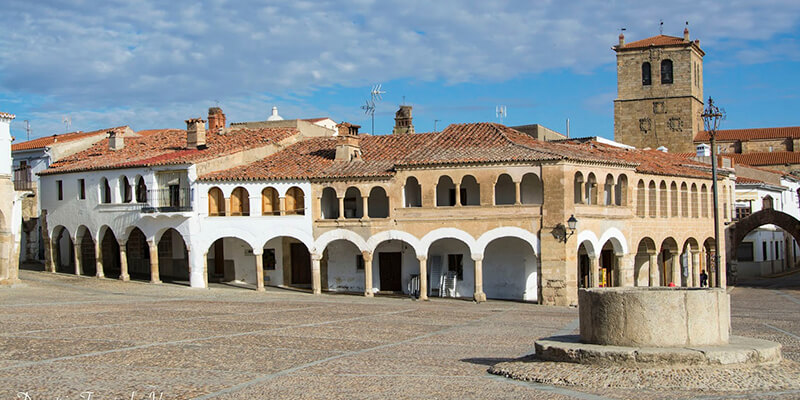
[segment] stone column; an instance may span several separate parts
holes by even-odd
[[[253,252],[255,258],[256,270],[256,281],[257,291],[264,291],[264,279],[263,260],[262,255],[263,249],[262,252]]]
[[[151,283],[161,283],[159,273],[158,249],[156,241],[147,241],[149,248],[150,257],[151,275]]]
[[[75,275],[81,275],[82,273],[82,258],[81,245],[79,244],[73,244],[75,269],[74,271]],[[77,241],[76,241],[72,243],[77,243]]]
[[[362,201],[362,211],[363,209],[362,219],[367,220],[369,220],[368,205],[368,196],[363,196],[361,197]]]
[[[203,274],[204,287],[208,289],[209,288],[208,275],[208,253],[207,251],[203,253],[203,270],[202,274]]]
[[[418,255],[417,258],[419,262],[419,288],[420,292],[419,299],[426,301],[428,300],[427,289],[427,255]]]
[[[55,247],[51,240],[46,236],[43,242],[44,249],[45,263],[46,271],[52,273],[56,272],[55,260],[53,256],[54,251],[53,248]]]
[[[486,302],[486,296],[483,290],[482,262],[483,255],[472,254],[472,259],[474,262],[474,293],[473,297],[476,302]]]
[[[460,187],[460,183],[455,183],[455,205],[456,207],[460,207],[461,206]]]
[[[362,254],[364,261],[364,274],[365,284],[364,295],[367,297],[373,297],[373,293],[372,290],[373,286],[372,271],[372,260],[373,254],[367,251],[363,251]]]
[[[280,214],[281,216],[285,216],[287,212],[286,201],[286,197],[284,196],[280,196],[279,199],[279,204]]]
[[[515,189],[515,205],[520,205],[521,203],[521,182],[519,181],[514,181]]]
[[[102,245],[99,240],[95,242],[96,269],[96,278],[104,278],[104,269],[103,271],[104,266],[103,262]]]
[[[589,254],[589,263],[590,283],[590,287],[594,288],[599,287],[599,257],[593,257]]]
[[[120,256],[120,267],[121,271],[119,279],[123,281],[129,281],[130,277],[128,269],[127,255],[126,250],[126,244],[119,240]]]
[[[649,254],[649,286],[651,287],[658,286],[658,277],[659,273],[658,262],[658,254],[654,252],[654,253]]]
[[[692,287],[700,287],[700,251],[691,251],[691,255],[692,277]]]
[[[312,253],[311,255],[312,265],[311,269],[312,275],[312,293],[316,295],[321,294],[321,263],[322,255]]]
[[[681,286],[681,271],[679,259],[679,256],[674,255],[670,254],[670,262],[672,274],[671,281],[673,283],[677,286]]]
[[[614,259],[615,265],[614,272],[612,275],[614,279],[614,282],[612,282],[612,286],[616,286],[620,287],[625,286],[624,281],[624,274],[623,270],[624,260],[624,255],[619,255],[615,254],[615,261]]]
[[[338,197],[339,209],[339,214],[338,218],[339,220],[343,220],[345,218],[344,205],[344,197]]]

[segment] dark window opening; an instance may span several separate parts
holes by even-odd
[[[266,270],[276,270],[276,264],[275,249],[263,249],[262,259],[263,269]]]
[[[57,199],[59,200],[63,200],[63,185],[61,180],[58,180],[56,181],[57,185]]]
[[[737,249],[737,261],[754,261],[754,250],[752,242],[742,242]]]
[[[648,62],[644,62],[642,65],[642,84],[645,85],[651,85],[651,64]]]
[[[463,280],[463,254],[448,254],[448,272],[456,272],[457,278],[459,280]]]
[[[356,255],[356,270],[359,271],[363,271],[364,269],[364,260],[363,255],[359,254],[360,255]]]
[[[673,84],[673,64],[671,60],[667,59],[666,60],[662,60],[661,65],[661,84]]]
[[[85,190],[85,181],[84,179],[80,179],[78,180],[79,186],[79,198],[80,200],[84,200],[86,199]]]

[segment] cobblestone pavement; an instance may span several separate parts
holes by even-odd
[[[495,300],[481,304],[442,298],[423,303],[406,298],[379,297],[372,299],[343,295],[315,295],[270,288],[264,293],[222,286],[204,290],[169,284],[156,285],[21,270],[24,287],[0,288],[0,399],[23,398],[26,391],[31,399],[79,399],[93,392],[91,399],[133,399],[384,398],[522,398],[545,399],[698,398],[800,398],[800,391],[789,390],[754,393],[674,389],[653,391],[605,388],[593,389],[526,383],[487,374],[488,367],[530,353],[537,338],[577,331],[577,310]],[[782,342],[785,358],[800,362],[800,273],[785,277],[743,283],[732,291],[733,334]]]

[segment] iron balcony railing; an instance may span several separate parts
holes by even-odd
[[[153,213],[158,212],[162,213],[173,212],[181,212],[192,211],[191,196],[191,189],[187,188],[181,188],[177,186],[170,186],[172,187],[161,189],[152,189],[147,191],[150,204],[142,208],[142,212],[149,213]]]

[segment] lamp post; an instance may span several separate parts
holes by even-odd
[[[717,169],[716,165],[717,159],[717,154],[715,140],[715,135],[720,123],[725,117],[724,111],[715,106],[711,97],[709,97],[707,106],[702,115],[706,132],[709,134],[712,155],[711,159],[712,169],[712,183],[713,205],[714,227],[714,245],[715,253],[714,257],[716,274],[716,282],[714,282],[717,287],[721,287],[723,269],[720,263],[719,238],[719,220],[718,199],[717,176]]]

